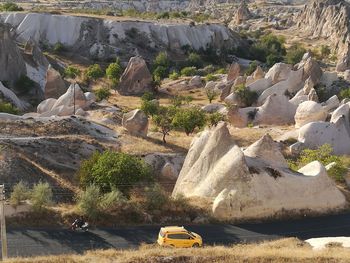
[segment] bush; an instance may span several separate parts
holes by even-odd
[[[166,52],[160,52],[156,57],[153,63],[155,68],[159,66],[161,66],[165,68],[169,68],[170,66],[170,61]]]
[[[207,82],[212,81],[217,81],[218,79],[218,77],[212,74],[207,74],[209,75],[206,75],[205,79]]]
[[[45,206],[48,206],[52,204],[52,200],[53,196],[52,190],[49,184],[40,182],[34,186],[32,191],[31,194],[31,200],[32,206],[34,211],[38,211],[39,212],[44,210]]]
[[[10,198],[10,204],[15,207],[16,207],[22,202],[26,200],[30,197],[30,191],[27,185],[20,181],[20,182],[16,184],[13,188]]]
[[[194,132],[195,129],[198,128],[200,129],[204,127],[206,123],[206,116],[205,114],[200,108],[196,107],[190,107],[188,108],[184,108],[178,109],[176,113],[172,122],[173,126],[178,129],[183,131],[188,135]]]
[[[56,54],[57,53],[63,52],[67,49],[66,48],[61,42],[58,42],[54,45],[53,50]]]
[[[15,88],[21,92],[25,93],[29,91],[34,87],[36,83],[28,77],[25,75],[21,75],[19,79],[15,82]]]
[[[171,73],[170,73],[169,77],[171,80],[175,80],[179,79],[180,76],[178,72],[174,71]]]
[[[216,127],[219,122],[222,121],[226,121],[226,117],[222,114],[218,112],[213,112],[215,113],[208,114],[207,117],[207,122],[210,127]]]
[[[161,210],[164,206],[166,204],[169,202],[169,198],[167,193],[165,193],[163,189],[157,184],[153,186],[145,189],[145,190],[146,203],[145,204],[148,210]]]
[[[240,100],[248,107],[255,103],[258,98],[258,94],[256,92],[252,91],[248,88],[243,84],[239,85],[234,88],[234,93],[236,93]]]
[[[199,54],[195,53],[191,52],[193,53],[190,53],[187,59],[187,63],[186,64],[191,67],[201,68],[203,66],[203,62],[201,56]]]
[[[89,159],[82,162],[80,169],[78,173],[82,187],[86,187],[92,184],[96,184],[104,192],[109,192],[113,188],[117,189],[124,193],[128,193],[128,190],[138,183],[145,181],[152,181],[152,175],[150,166],[141,159],[137,157],[125,153],[121,153],[110,151],[106,151],[102,153],[97,152]]]
[[[89,66],[85,73],[86,77],[89,79],[97,80],[98,79],[103,77],[104,75],[104,73],[101,68],[100,65],[96,64]]]
[[[65,68],[64,72],[64,76],[70,78],[74,79],[79,76],[81,75],[81,71],[77,68],[73,66],[67,66],[69,67]]]
[[[107,99],[111,96],[111,92],[109,88],[105,87],[103,87],[98,89],[93,93],[95,93],[97,101],[101,101],[105,99]]]
[[[329,46],[325,45],[322,45],[320,49],[320,51],[322,58],[330,57],[328,56],[331,54],[331,50]]]
[[[109,79],[114,80],[116,79],[117,80],[119,79],[123,71],[122,66],[121,68],[120,61],[118,60],[114,63],[109,64],[109,65],[106,70],[106,75]]]
[[[156,80],[161,80],[167,77],[169,73],[167,68],[163,66],[157,66],[153,72],[153,78]]]
[[[17,115],[19,114],[19,110],[10,103],[0,102],[0,112],[1,112]]]
[[[23,11],[23,8],[18,6],[18,5],[12,2],[9,2],[2,4],[0,8],[0,11],[5,11],[12,12],[19,11]]]
[[[206,88],[205,91],[207,97],[209,101],[209,103],[212,103],[213,100],[217,98],[218,94],[219,95],[217,91],[211,88]]]
[[[175,95],[171,100],[171,104],[176,108],[181,106],[185,104],[189,105],[188,104],[193,100],[193,97],[191,96],[185,96],[179,95]]]
[[[100,194],[100,190],[98,186],[94,185],[88,185],[90,186],[86,187],[85,191],[80,192],[77,197],[77,205],[80,212],[84,215],[90,218],[95,218],[98,216],[99,212]]]
[[[193,76],[197,74],[197,68],[195,67],[186,67],[182,69],[180,73],[183,76]]]
[[[148,116],[153,116],[157,114],[157,112],[158,114],[159,104],[153,101],[146,100],[142,100],[141,106],[141,110]]]
[[[344,176],[347,171],[347,167],[345,167],[344,163],[341,158],[337,156],[332,154],[333,152],[332,146],[328,144],[324,144],[315,150],[310,149],[306,149],[302,151],[298,159],[294,161],[289,160],[290,169],[297,170],[311,162],[315,161],[319,161],[325,166],[331,163],[335,162],[337,164],[328,171],[328,175],[338,182],[344,182]]]
[[[245,74],[248,76],[252,75],[258,66],[257,61],[252,61],[249,65],[248,69],[246,70]]]
[[[99,206],[102,211],[104,211],[112,208],[116,205],[119,205],[125,203],[127,200],[123,194],[122,192],[117,189],[112,189],[112,191],[103,195],[101,198]]]
[[[346,88],[348,89],[344,89],[340,91],[339,95],[338,95],[341,100],[344,99],[350,99],[350,88]]]
[[[294,65],[300,62],[303,56],[307,51],[306,49],[301,46],[297,44],[294,44],[288,49],[287,54],[285,58],[286,63]]]
[[[215,74],[226,74],[227,73],[227,69],[223,68],[221,68],[217,70],[216,69]]]
[[[163,13],[159,13],[156,17],[156,19],[169,19],[170,17],[170,16],[169,12],[161,12]]]

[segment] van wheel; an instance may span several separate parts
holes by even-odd
[[[191,246],[194,248],[198,248],[199,246],[199,244],[197,243],[195,243]]]

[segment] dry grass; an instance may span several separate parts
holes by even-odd
[[[219,246],[196,249],[180,249],[162,248],[155,245],[146,245],[137,250],[119,250],[91,251],[81,256],[75,255],[55,256],[31,258],[24,258],[12,259],[7,262],[24,262],[55,263],[64,262],[97,262],[102,263],[107,262],[130,263],[156,263],[165,262],[169,263],[196,262],[200,263],[219,262],[233,262],[237,263],[242,262],[248,263],[252,262],[256,263],[269,262],[285,262],[300,262],[304,263],[309,262],[317,263],[330,262],[350,262],[350,250],[337,247],[328,248],[320,251],[314,251],[310,246],[303,242],[293,238],[274,241],[266,242],[259,244],[237,245],[230,247]]]

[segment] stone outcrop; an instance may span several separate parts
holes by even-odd
[[[0,81],[5,81],[13,85],[22,75],[26,75],[26,68],[24,60],[21,54],[19,49],[14,41],[11,36],[8,25],[0,23]]]
[[[147,136],[148,128],[148,124],[149,124],[147,115],[142,111],[138,109],[134,110],[124,114],[123,116],[122,123],[123,127],[127,129],[130,134],[138,136],[145,137]]]
[[[269,71],[266,73],[265,78],[270,78],[272,82],[272,84],[275,84],[288,78],[291,71],[292,70],[291,65],[286,64],[282,63],[277,63],[272,67],[271,67]]]
[[[235,13],[234,18],[234,24],[238,25],[246,21],[251,18],[252,15],[251,14],[246,3],[243,1],[238,8]]]
[[[120,82],[118,86],[118,92],[122,95],[141,95],[148,91],[152,91],[152,76],[149,71],[145,61],[140,57],[132,57],[129,62],[125,70],[120,79]]]
[[[235,81],[240,75],[240,73],[241,69],[239,64],[238,63],[234,63],[230,65],[228,72],[227,81]]]
[[[304,34],[312,38],[324,38],[330,41],[330,46],[335,48],[341,60],[337,67],[339,71],[344,71],[349,65],[349,40],[350,26],[348,22],[350,18],[350,7],[349,3],[343,0],[310,0],[300,14],[296,17],[297,26]]]
[[[59,72],[54,69],[50,66],[49,66],[46,73],[46,77],[45,90],[44,88],[45,93],[45,97],[46,99],[51,98],[58,98],[65,93],[67,89],[64,81],[61,76]]]
[[[235,143],[224,123],[220,123],[217,127],[211,130],[206,130],[193,140],[173,192],[174,197],[179,194],[213,203],[212,210],[214,216],[221,219],[235,219],[262,218],[272,216],[283,211],[289,214],[301,212],[305,209],[314,212],[326,212],[333,209],[343,208],[346,203],[344,195],[338,190],[332,180],[328,177],[324,166],[318,162],[310,163],[296,173],[288,169],[288,166],[282,155],[278,146],[268,135],[249,147],[243,152]]]
[[[302,103],[298,106],[298,107],[295,114],[295,124],[296,128],[299,128],[303,126],[308,123],[318,121],[325,121],[327,117],[327,110],[322,107],[322,105],[313,101],[306,101]]]

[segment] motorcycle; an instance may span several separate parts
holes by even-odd
[[[89,228],[88,230],[89,226],[88,222],[84,222],[84,224],[80,226],[78,226],[76,222],[73,222],[72,226],[71,224],[71,230],[75,231],[80,230],[86,232],[89,230]]]

